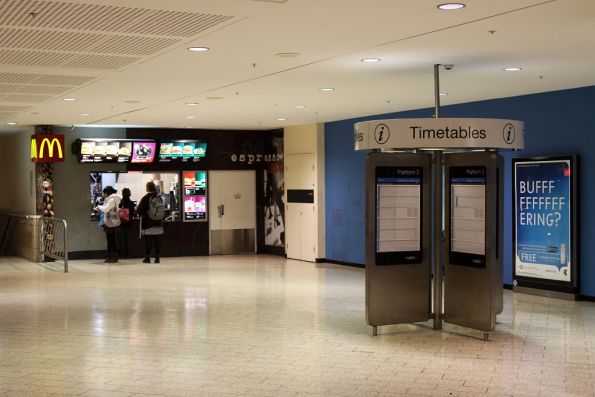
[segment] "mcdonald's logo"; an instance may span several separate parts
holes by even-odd
[[[31,158],[33,162],[64,162],[64,135],[50,135],[40,134],[38,135],[32,135],[31,140]]]

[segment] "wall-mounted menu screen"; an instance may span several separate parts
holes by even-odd
[[[80,153],[79,158],[81,163],[125,163],[131,161],[133,141],[123,140],[89,139],[89,140],[80,140]]]
[[[460,167],[451,167],[449,171],[450,179],[450,212],[451,216],[450,225],[450,233],[451,237],[449,255],[450,264],[485,268],[486,238],[485,194],[486,174],[486,167],[480,166],[462,166]]]
[[[183,221],[207,221],[207,171],[183,171],[183,181],[184,185],[183,196]]]
[[[132,154],[131,163],[152,163],[154,159],[156,150],[156,143],[153,141],[134,141],[132,145]]]
[[[422,205],[422,186],[423,176],[421,167],[377,167],[375,172],[376,194],[376,266],[403,264],[421,263],[422,259],[421,245]]]
[[[200,161],[206,154],[207,145],[203,142],[197,141],[181,140],[183,141],[162,141],[160,145],[159,156],[159,162],[186,162],[195,163]]]

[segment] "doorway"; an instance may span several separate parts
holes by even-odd
[[[249,253],[256,253],[256,176],[254,170],[246,171],[209,171],[208,177],[209,183],[209,203],[210,255]]]

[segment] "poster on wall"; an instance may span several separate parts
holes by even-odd
[[[283,200],[285,187],[284,183],[283,137],[274,137],[271,141],[267,152],[276,154],[264,157],[273,160],[268,162],[264,173],[264,198],[264,232],[265,230],[264,242],[265,246],[276,247],[285,247],[285,241],[284,213],[285,205]]]
[[[183,196],[183,219],[185,222],[192,221],[207,221],[207,195],[206,191],[207,187],[207,171],[183,171],[183,181],[184,185]]]
[[[574,229],[575,225],[576,195],[576,158],[572,156],[563,157],[534,159],[513,159],[514,185],[514,272],[515,278],[551,281],[576,286],[577,263]]]

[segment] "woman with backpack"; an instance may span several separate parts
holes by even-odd
[[[120,197],[116,195],[117,190],[110,186],[108,186],[103,189],[104,204],[96,206],[94,210],[103,212],[103,228],[106,235],[107,243],[107,256],[105,262],[108,263],[118,263],[118,256],[116,238],[117,230],[120,224],[120,221],[118,213],[118,209],[121,201]]]
[[[150,257],[153,244],[155,248],[155,258],[154,263],[160,263],[161,243],[161,235],[164,234],[163,223],[165,205],[163,201],[157,192],[156,185],[151,181],[146,184],[147,194],[142,198],[137,207],[137,212],[141,218],[141,234],[144,238],[145,242],[145,257],[142,263],[150,263]]]

